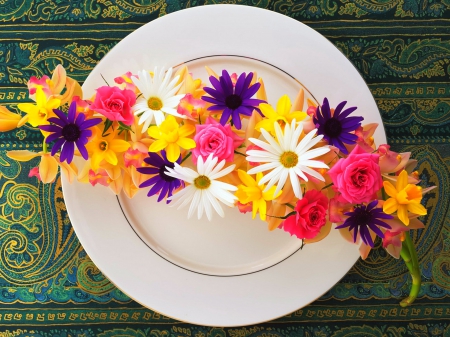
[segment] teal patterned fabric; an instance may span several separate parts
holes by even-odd
[[[449,214],[450,156],[450,0],[234,0],[228,1],[194,0],[0,0],[0,102],[16,112],[18,103],[27,101],[26,81],[29,77],[50,74],[57,64],[63,64],[70,76],[82,82],[103,56],[118,42],[140,26],[161,16],[189,7],[219,3],[233,3],[264,8],[284,14],[305,23],[325,36],[352,62],[364,78],[377,102],[386,130],[389,142],[396,151],[411,151],[418,160],[420,175],[424,185],[437,185],[436,189],[426,195],[423,201],[429,213],[423,218],[426,228],[412,233],[421,264],[423,285],[415,305],[403,309],[397,304],[408,292],[411,281],[403,262],[392,259],[378,244],[365,261],[359,260],[352,270],[333,288],[312,304],[285,317],[261,325],[233,328],[203,327],[175,321],[143,307],[129,298],[104,277],[85,253],[74,232],[65,208],[60,182],[45,186],[27,174],[38,162],[20,163],[5,156],[7,149],[37,149],[42,141],[40,133],[26,126],[0,135],[0,336],[57,337],[81,336],[224,337],[259,337],[428,336],[450,336],[450,218]]]

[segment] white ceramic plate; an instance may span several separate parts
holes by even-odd
[[[286,315],[314,301],[339,281],[359,258],[357,246],[346,243],[335,230],[324,240],[300,250],[300,241],[281,231],[268,232],[265,223],[241,214],[235,209],[228,210],[225,219],[216,216],[212,222],[194,219],[186,220],[187,209],[177,211],[146,196],[146,191],[141,191],[132,201],[122,196],[116,197],[108,189],[75,183],[71,186],[63,177],[63,189],[66,205],[74,228],[84,248],[99,268],[111,281],[132,298],[144,305],[167,316],[190,323],[213,326],[238,326],[259,323]],[[109,82],[126,71],[138,71],[138,67],[123,61],[133,59],[150,70],[154,65],[170,67],[186,63],[194,74],[207,80],[207,74],[203,67],[207,64],[218,73],[224,68],[233,73],[256,71],[265,81],[270,103],[274,104],[282,94],[288,94],[293,99],[301,86],[307,89],[308,97],[322,101],[326,96],[334,106],[343,100],[348,100],[350,105],[360,107],[357,111],[365,117],[365,123],[376,122],[380,124],[375,137],[378,144],[386,141],[379,112],[368,88],[354,67],[332,44],[319,34],[301,23],[276,13],[251,7],[228,5],[214,5],[183,10],[158,19],[133,32],[109,52],[92,72],[83,86],[85,96],[89,98],[97,87],[104,85],[102,76]]]

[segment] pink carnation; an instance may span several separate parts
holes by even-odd
[[[219,161],[226,160],[226,162],[232,162],[234,159],[234,150],[240,146],[243,143],[244,139],[238,136],[231,130],[231,126],[228,124],[224,126],[219,123],[212,118],[208,117],[205,124],[200,125],[196,124],[196,133],[194,140],[197,145],[192,151],[194,163],[196,163],[199,156],[206,160],[210,154],[218,158]]]
[[[369,202],[377,198],[376,193],[382,188],[382,179],[379,164],[379,155],[365,152],[358,144],[346,159],[342,158],[330,169],[328,173],[332,180],[336,189],[340,192],[342,197],[347,201],[351,203],[358,203]]]
[[[36,167],[32,168],[29,172],[28,177],[32,177],[34,176],[40,181],[42,181],[40,176],[39,169],[38,167]]]
[[[298,200],[295,208],[296,214],[287,218],[282,224],[282,228],[287,232],[298,237],[300,239],[311,239],[317,236],[322,228],[326,223],[326,215],[328,207],[328,198],[318,190],[308,190],[305,194],[302,199]]]
[[[134,116],[131,109],[136,101],[136,96],[133,91],[125,89],[123,90],[117,87],[105,86],[98,88],[94,102],[89,109],[96,111],[112,121],[120,121],[127,125],[132,125],[134,121]]]

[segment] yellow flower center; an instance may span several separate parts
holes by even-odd
[[[163,102],[157,97],[150,97],[148,100],[148,107],[151,109],[156,111],[161,109],[163,106]]]
[[[291,151],[287,151],[289,152],[285,152],[281,155],[280,160],[281,163],[284,167],[289,168],[295,167],[298,163],[298,155],[295,153]]]
[[[199,189],[206,189],[211,185],[211,181],[208,177],[204,175],[199,175],[194,181],[194,185]]]
[[[100,141],[99,148],[102,151],[106,151],[108,148],[108,143],[106,141],[102,141],[101,143]]]

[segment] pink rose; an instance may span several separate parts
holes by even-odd
[[[205,161],[210,154],[218,158],[219,162],[223,160],[227,162],[232,162],[234,158],[234,150],[240,146],[243,143],[244,139],[238,136],[231,130],[231,126],[228,124],[224,126],[219,123],[212,118],[208,117],[205,124],[200,125],[196,124],[196,133],[194,140],[197,145],[192,151],[194,164],[200,155]]]
[[[328,207],[328,200],[326,196],[319,191],[315,190],[309,190],[304,195],[302,199],[298,200],[295,208],[296,214],[289,217],[282,223],[283,229],[293,235],[300,239],[311,239],[317,236],[322,228],[326,223],[326,215]]]
[[[336,189],[340,192],[342,197],[347,201],[351,203],[358,203],[369,202],[377,198],[376,193],[382,188],[382,179],[379,164],[379,155],[365,152],[358,144],[346,159],[342,158],[330,169],[328,173],[332,180]]]
[[[134,116],[131,109],[136,101],[136,96],[133,91],[125,89],[123,90],[117,87],[105,86],[98,88],[94,102],[89,109],[96,111],[112,121],[120,121],[127,125],[132,125],[134,121]]]

